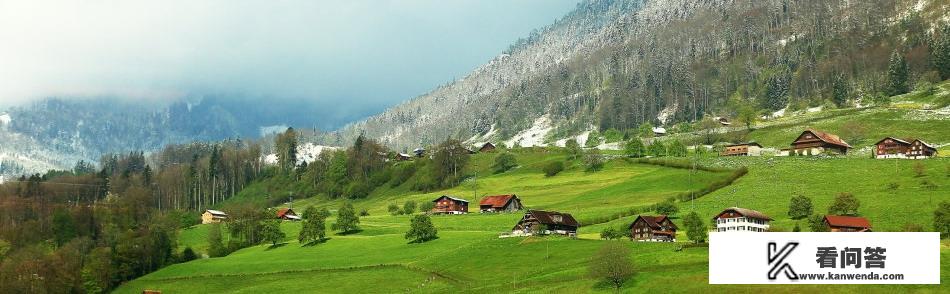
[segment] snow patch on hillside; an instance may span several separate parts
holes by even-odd
[[[559,140],[555,142],[555,145],[559,147],[564,147],[566,146],[566,142],[570,139],[574,139],[582,146],[585,144],[591,132],[592,131],[585,131],[579,135]]]
[[[543,142],[545,137],[553,128],[551,121],[547,116],[542,116],[534,121],[532,127],[519,133],[512,138],[504,142],[508,146],[514,146],[516,143],[523,147],[547,146]]]
[[[318,145],[311,143],[306,143],[297,147],[297,164],[301,164],[304,162],[310,163],[315,161],[323,151],[331,151],[341,149],[338,147],[326,146],[322,145]],[[272,165],[277,164],[278,160],[277,155],[272,153],[264,156],[263,160],[265,164]]]
[[[819,106],[817,107],[813,107],[806,109],[807,113],[812,113],[819,112],[823,110],[823,106]]]

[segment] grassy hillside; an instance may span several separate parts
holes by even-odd
[[[226,257],[199,260],[171,266],[122,286],[117,293],[136,293],[144,289],[159,289],[167,293],[182,293],[232,291],[247,293],[267,291],[388,293],[393,292],[567,292],[610,292],[609,288],[588,277],[586,264],[594,251],[606,241],[598,240],[598,233],[607,226],[626,227],[635,216],[629,214],[671,197],[706,187],[730,177],[731,172],[696,172],[614,158],[600,172],[585,172],[577,162],[555,177],[545,178],[540,169],[546,162],[565,159],[563,153],[539,150],[517,152],[519,167],[505,174],[492,174],[489,169],[495,154],[478,154],[466,172],[479,174],[477,188],[472,178],[455,188],[428,193],[410,191],[406,185],[379,187],[368,198],[353,202],[357,209],[366,208],[371,215],[361,219],[362,232],[348,236],[332,235],[328,242],[304,248],[294,240],[300,223],[283,223],[289,242],[279,247],[258,246],[241,250]],[[728,170],[744,166],[750,171],[731,185],[692,201],[678,203],[681,212],[672,219],[682,227],[681,216],[695,209],[706,221],[724,208],[736,205],[761,211],[775,219],[774,228],[790,231],[797,223],[786,215],[790,197],[801,194],[813,199],[816,214],[824,214],[837,193],[849,192],[861,201],[860,214],[868,218],[876,231],[900,231],[909,223],[931,228],[933,211],[940,201],[950,201],[950,157],[925,160],[875,160],[863,155],[843,158],[772,157],[750,158],[694,158],[700,165]],[[848,121],[868,127],[862,139],[851,144],[865,148],[882,136],[919,137],[936,144],[950,143],[950,121],[934,108],[941,99],[917,93],[895,98],[893,106],[882,108],[830,110],[787,117],[764,123],[748,136],[768,146],[785,147],[803,128],[810,127],[839,133]],[[795,285],[779,287],[707,284],[708,251],[703,247],[683,249],[686,232],[680,232],[679,243],[657,244],[621,241],[632,249],[637,273],[625,287],[626,292],[768,291],[773,292],[862,292],[877,293],[910,292],[936,293],[948,291],[946,286],[907,285],[827,286]],[[391,203],[402,204],[405,200],[430,201],[443,193],[476,201],[486,195],[516,193],[529,208],[560,210],[572,213],[584,224],[577,240],[562,238],[498,238],[498,234],[510,230],[521,214],[432,216],[440,238],[423,244],[408,244],[403,235],[409,228],[409,216],[390,216],[385,209]],[[294,184],[284,178],[256,183],[235,199],[253,202],[294,189]],[[207,226],[197,226],[180,232],[179,243],[204,252]],[[335,210],[342,202],[317,196],[294,201],[294,207],[323,206]],[[941,249],[943,281],[950,277],[950,244],[945,240]],[[924,171],[920,176],[916,171],[918,163]]]

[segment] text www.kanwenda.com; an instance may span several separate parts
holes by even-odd
[[[858,274],[839,274],[828,272],[830,273],[814,274],[803,274],[799,275],[799,279],[804,280],[904,280],[904,274],[880,274],[876,273]]]

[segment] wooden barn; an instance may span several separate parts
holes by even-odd
[[[205,211],[202,215],[201,220],[202,218],[202,224],[217,223],[227,219],[228,215],[225,212],[217,210],[210,210],[210,209]]]
[[[675,242],[677,227],[670,219],[670,218],[664,215],[656,216],[646,216],[640,215],[628,226],[631,240],[636,241],[672,242]]]
[[[512,212],[522,210],[523,206],[520,199],[516,195],[512,194],[510,195],[497,195],[484,197],[479,204],[481,213],[494,212]]]
[[[395,155],[395,159],[398,161],[408,161],[412,159],[412,156],[408,154],[402,153],[398,153]]]
[[[529,210],[512,230],[512,235],[520,236],[541,235],[554,234],[565,235],[575,237],[579,223],[574,219],[572,215],[565,213],[536,210]]]
[[[911,146],[911,143],[905,140],[892,137],[887,137],[875,143],[875,157],[880,159],[885,158],[906,158],[908,152]]]
[[[748,143],[742,143],[729,145],[725,146],[723,150],[720,154],[722,156],[760,156],[763,147],[759,144],[754,142],[750,142]]]
[[[444,195],[432,201],[436,204],[430,212],[436,214],[468,214],[468,201],[466,200],[449,196]]]
[[[825,153],[847,154],[848,150],[852,148],[849,144],[836,135],[811,129],[808,129],[798,136],[796,140],[791,144],[791,148],[783,151],[788,155],[817,155]]]
[[[871,226],[869,222],[866,218],[861,217],[826,215],[824,218],[824,222],[830,230],[832,232],[871,232]]]
[[[278,210],[276,215],[278,219],[285,220],[294,221],[298,221],[302,219],[290,208],[283,208],[279,210]]]
[[[492,152],[496,150],[496,146],[490,142],[487,142],[479,148],[478,152]]]
[[[730,207],[719,213],[713,220],[716,226],[716,232],[722,232],[741,231],[764,232],[770,228],[770,223],[773,219],[761,212],[749,209],[736,207]]]
[[[426,150],[425,149],[420,147],[413,150],[413,154],[417,157],[421,158],[421,157],[425,156],[426,152]]]
[[[881,159],[896,158],[907,158],[912,159],[929,158],[934,156],[938,153],[935,147],[919,139],[902,139],[891,137],[887,137],[875,143],[875,158]]]

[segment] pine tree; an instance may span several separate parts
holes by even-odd
[[[836,74],[832,82],[832,100],[836,106],[840,107],[844,106],[847,102],[848,94],[847,82],[842,74]]]
[[[910,90],[908,78],[909,72],[909,68],[904,56],[900,50],[895,50],[892,54],[889,65],[888,74],[887,94],[891,96],[899,95],[907,93]]]
[[[696,212],[691,212],[684,218],[683,222],[686,227],[687,231],[687,237],[691,240],[695,242],[700,243],[705,242],[707,235],[707,228],[702,219]]]

